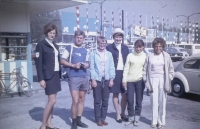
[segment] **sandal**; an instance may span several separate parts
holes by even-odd
[[[158,129],[164,129],[163,126],[164,125],[158,125]]]

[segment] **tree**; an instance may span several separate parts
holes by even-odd
[[[55,42],[61,42],[62,40],[62,32],[61,21],[59,11],[56,10],[56,11],[44,13],[36,15],[31,16],[30,19],[31,38],[32,38],[31,42],[33,43],[34,42],[38,43],[40,40],[44,39],[45,36],[43,32],[43,28],[46,24],[50,22],[54,23],[57,27],[58,31],[57,37],[55,38]]]

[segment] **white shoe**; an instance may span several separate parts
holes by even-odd
[[[128,121],[127,123],[126,121],[124,125],[127,126],[133,124],[133,121]]]
[[[139,122],[138,121],[134,121],[133,124],[134,126],[138,126],[139,124]]]

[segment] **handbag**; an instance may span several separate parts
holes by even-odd
[[[62,69],[62,78],[65,79],[69,78],[69,74],[68,76],[70,68],[71,67],[63,66]],[[69,60],[68,62],[71,62],[71,54],[72,56],[73,47],[74,46],[70,45],[70,49]]]

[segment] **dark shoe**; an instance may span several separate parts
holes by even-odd
[[[51,128],[47,126],[46,126],[46,129],[60,129],[56,127],[52,128]]]
[[[122,123],[122,119],[118,119],[120,120],[116,120],[116,122],[121,123]]]
[[[128,119],[125,115],[125,117],[121,115],[121,117],[122,121],[127,122],[128,122]]]
[[[72,124],[71,129],[77,129],[77,125],[76,124]]]
[[[107,123],[104,119],[102,122],[103,125],[107,126],[108,125],[108,121]]]
[[[97,126],[103,126],[103,123],[100,121],[101,122],[97,122]]]
[[[89,128],[87,127],[89,126],[84,123],[80,121],[78,123],[77,121],[77,126],[84,128]]]

